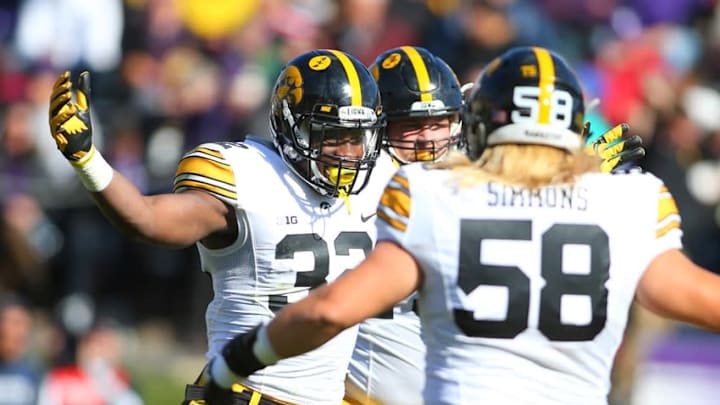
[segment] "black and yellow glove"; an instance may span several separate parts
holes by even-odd
[[[78,78],[75,99],[73,102],[72,85],[69,71],[66,71],[59,76],[54,85],[50,100],[49,121],[51,133],[59,149],[67,159],[73,162],[79,161],[89,154],[93,148],[90,109],[90,79],[89,72],[83,71]]]
[[[600,157],[602,161],[600,169],[604,173],[610,173],[614,171],[624,164],[630,162],[635,161],[645,156],[645,150],[642,144],[642,140],[639,135],[627,136],[629,129],[628,124],[622,123],[607,131],[585,148],[586,153]],[[583,131],[583,136],[589,139],[591,135],[590,128],[590,123],[586,121]]]

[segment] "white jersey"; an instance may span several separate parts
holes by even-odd
[[[650,174],[634,173],[620,175],[586,174],[573,186],[546,187],[535,192],[485,181],[471,187],[457,188],[452,170],[431,170],[416,164],[402,167],[387,187],[378,210],[378,240],[395,240],[416,258],[424,273],[424,283],[418,294],[418,307],[422,323],[422,337],[427,346],[425,404],[511,403],[516,404],[606,404],[612,363],[624,331],[637,284],[651,260],[667,249],[681,248],[680,218],[675,202],[662,181]]]
[[[206,319],[209,348],[206,358],[211,359],[233,337],[272,317],[289,302],[294,302],[306,296],[311,289],[335,279],[346,270],[358,264],[372,248],[375,240],[374,221],[364,218],[368,212],[373,213],[384,184],[361,194],[351,196],[349,202],[321,196],[290,170],[272,145],[251,138],[241,142],[204,144],[189,152],[180,163],[175,181],[175,192],[192,189],[207,191],[236,209],[239,236],[232,245],[222,249],[210,250],[198,242],[202,270],[211,274],[214,296],[206,311]],[[284,401],[305,404],[339,404],[343,398],[346,369],[355,341],[357,328],[351,328],[316,350],[300,356],[286,359],[255,373],[241,382],[254,389]]]
[[[362,404],[407,405],[422,403],[422,391],[425,380],[425,346],[420,337],[420,320],[416,312],[415,294],[385,313],[362,322],[359,326],[357,340],[348,369],[348,380],[346,386],[347,396]],[[382,181],[385,185],[397,170],[389,155],[383,153],[372,176],[373,181]]]

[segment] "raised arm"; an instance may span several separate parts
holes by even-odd
[[[51,133],[59,149],[77,172],[83,184],[105,216],[119,229],[131,238],[172,247],[183,247],[215,235],[235,232],[234,211],[224,203],[208,193],[192,190],[177,194],[143,195],[137,187],[108,164],[93,144],[90,112],[90,81],[88,71],[80,74],[74,101],[69,71],[61,74],[54,85],[50,101],[49,118]]]
[[[187,191],[176,194],[162,194],[145,196],[125,177],[115,171],[112,180],[104,190],[91,193],[93,199],[108,220],[126,235],[134,239],[171,247],[185,247],[199,241],[226,233],[231,240],[236,233],[233,211],[224,203],[207,193],[199,191]]]

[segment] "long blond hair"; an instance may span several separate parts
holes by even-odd
[[[460,186],[469,186],[484,181],[492,181],[532,189],[555,184],[573,184],[580,174],[600,171],[600,161],[598,157],[587,155],[582,151],[570,152],[551,146],[531,144],[501,144],[487,147],[479,158],[473,162],[465,154],[458,152],[453,153],[444,160],[434,165],[434,168],[453,170],[456,174]]]

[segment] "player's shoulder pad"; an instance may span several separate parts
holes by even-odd
[[[205,151],[209,150],[217,153],[219,158],[231,159],[237,162],[239,158],[240,162],[253,156],[261,156],[267,154],[277,154],[277,150],[271,140],[265,138],[253,136],[246,136],[236,141],[226,141],[205,143],[196,147],[190,153],[200,150]]]
[[[259,145],[265,148],[269,149],[273,151],[277,151],[277,148],[272,140],[265,137],[261,137],[252,135],[248,135],[240,141],[243,145],[254,144]]]
[[[227,149],[233,146],[215,141],[214,143],[205,143],[197,146],[183,156],[178,164],[173,187],[174,192],[181,192],[188,189],[199,190],[211,193],[230,205],[237,199],[237,191],[235,174],[233,169],[226,157]]]

